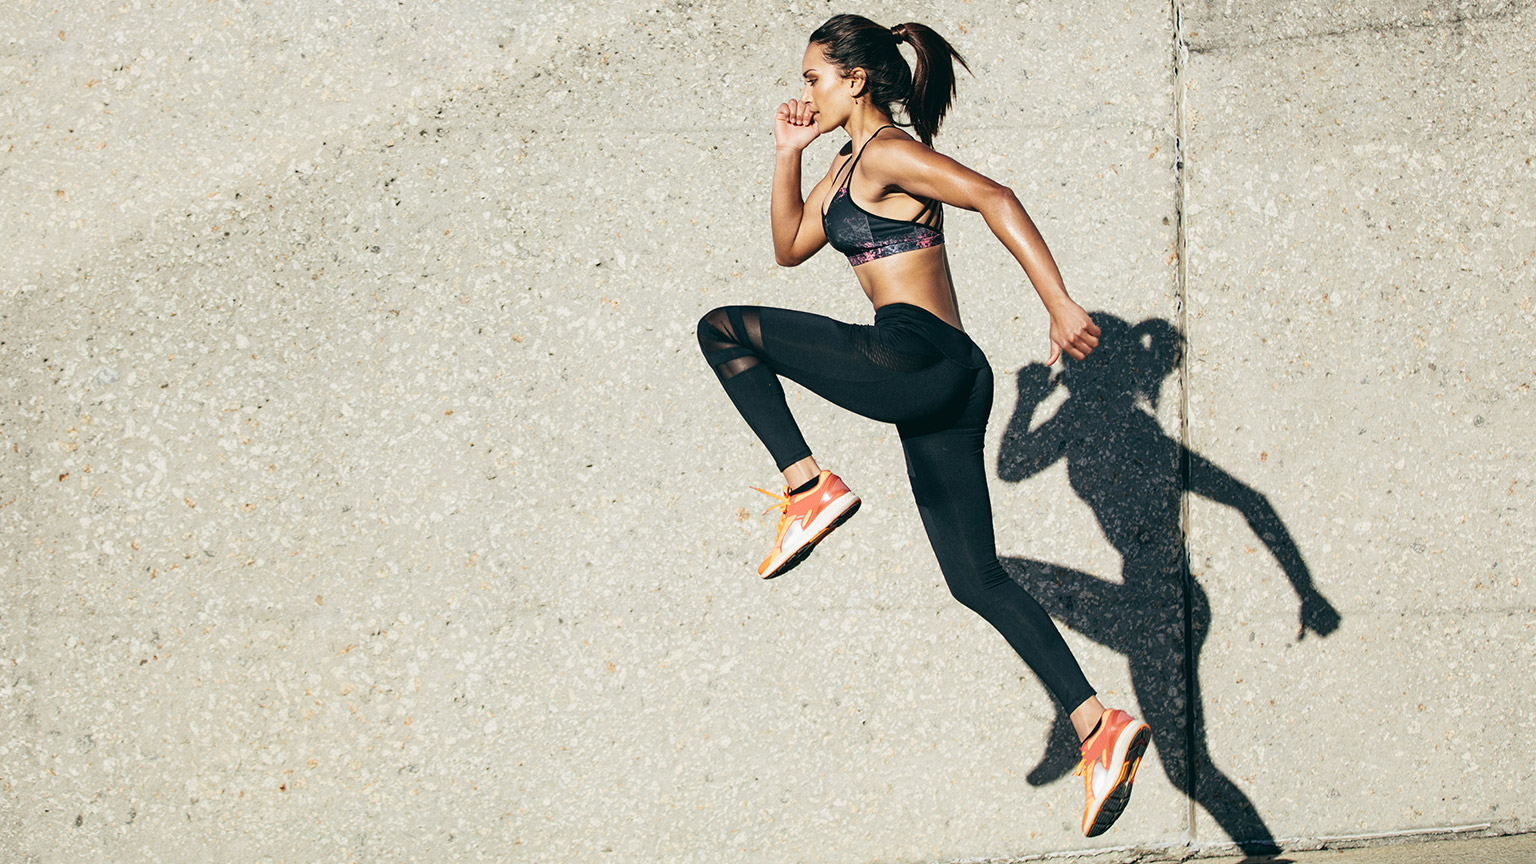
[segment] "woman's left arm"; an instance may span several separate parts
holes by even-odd
[[[1076,359],[1084,359],[1098,344],[1099,329],[1080,306],[1069,297],[1058,268],[1038,230],[1011,189],[913,140],[893,138],[879,140],[879,148],[869,148],[860,162],[867,176],[886,187],[893,187],[915,197],[930,198],[982,214],[988,226],[1023,268],[1050,316],[1051,355],[1046,364],[1054,364],[1063,350]]]

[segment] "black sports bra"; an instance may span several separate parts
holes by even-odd
[[[852,200],[850,188],[853,169],[870,141],[885,128],[898,128],[889,124],[877,130],[847,165],[848,175],[837,187],[826,210],[822,214],[824,233],[834,249],[847,256],[850,264],[855,266],[880,258],[905,252],[937,246],[944,244],[941,204],[935,199],[924,200],[924,207],[913,221],[893,219],[868,212]],[[924,223],[931,213],[933,225]],[[842,177],[840,168],[833,181]]]

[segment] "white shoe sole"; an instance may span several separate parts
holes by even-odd
[[[1141,760],[1150,741],[1150,729],[1144,722],[1138,722],[1121,731],[1111,761],[1111,770],[1116,773],[1117,779],[1107,792],[1095,815],[1091,824],[1085,831],[1085,836],[1093,837],[1103,833],[1117,820],[1127,805],[1132,789],[1132,785]]]

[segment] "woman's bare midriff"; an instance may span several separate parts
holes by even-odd
[[[904,303],[921,307],[958,329],[963,329],[958,312],[958,306],[950,275],[944,246],[909,251],[874,260],[852,268],[861,286],[875,309],[894,303]]]

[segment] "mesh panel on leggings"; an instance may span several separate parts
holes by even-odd
[[[699,342],[707,358],[723,382],[758,365],[761,361],[753,349],[761,350],[761,337],[757,310],[741,310],[737,306],[713,310],[705,316],[699,327]]]
[[[941,362],[945,358],[936,350],[932,353],[919,353],[899,351],[883,343],[876,337],[874,327],[854,327],[849,333],[849,339],[854,348],[868,361],[884,369],[897,372],[914,372],[929,368]]]

